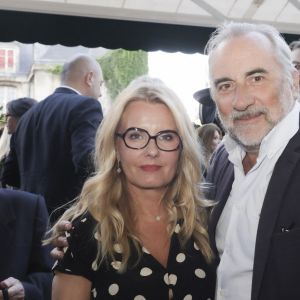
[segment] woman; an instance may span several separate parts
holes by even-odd
[[[209,164],[210,159],[212,154],[222,139],[222,134],[221,130],[218,126],[213,123],[209,123],[203,125],[197,129],[198,136],[202,146],[205,160],[204,166],[206,171]]]
[[[90,299],[91,295],[96,299],[186,299],[212,299],[214,294],[215,274],[212,251],[210,247],[206,228],[208,203],[201,199],[199,184],[201,180],[200,159],[194,129],[180,101],[175,94],[160,81],[146,77],[142,77],[132,83],[120,94],[104,119],[97,134],[96,143],[96,174],[85,183],[78,202],[65,213],[59,222],[72,219],[72,228],[68,233],[69,246],[62,260],[55,267],[55,275],[53,283],[53,300]],[[52,238],[48,242],[56,239],[59,234],[58,225],[54,225]]]

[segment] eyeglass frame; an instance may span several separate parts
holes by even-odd
[[[181,138],[178,133],[174,130],[163,130],[159,132],[154,135],[150,135],[148,131],[144,129],[137,127],[131,127],[127,129],[122,133],[120,133],[116,132],[115,135],[123,140],[126,147],[130,149],[136,150],[140,150],[146,148],[148,145],[151,139],[154,139],[156,145],[159,150],[167,152],[171,152],[176,151],[183,148],[181,147],[183,147]],[[125,140],[125,138],[126,134],[131,130],[138,130],[144,132],[148,135],[148,140],[144,146],[139,148],[132,147],[127,144]],[[157,137],[163,133],[169,133],[167,132],[174,133],[178,136],[179,141],[178,146],[174,149],[170,150],[166,150],[162,149],[158,146],[157,139]]]

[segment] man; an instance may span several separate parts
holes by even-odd
[[[47,223],[48,215],[44,199],[40,196],[35,195],[25,192],[0,189],[0,233],[1,237],[0,256],[0,299],[19,299],[42,300],[51,299],[51,286],[52,278],[51,269],[52,261],[49,254],[50,252],[48,247],[43,247],[41,241],[47,228]]]
[[[38,103],[35,99],[24,97],[25,98],[21,98],[13,100],[8,102],[6,106],[7,110],[6,115],[6,125],[8,129],[8,134],[13,134],[16,130],[18,121],[22,116],[24,114],[34,105]]]
[[[12,136],[16,131],[17,125],[21,117],[34,105],[38,103],[35,99],[26,97],[17,99],[8,102],[6,106],[6,121],[7,133]],[[11,166],[9,161],[6,163],[7,158],[5,154],[5,157],[0,161],[2,162],[0,174],[2,188],[7,186],[6,178],[7,178],[11,186],[20,186],[20,178],[17,166],[13,167]],[[11,141],[13,143],[14,138],[12,138]],[[8,154],[9,157],[14,154]]]
[[[92,169],[92,154],[94,147],[94,140],[96,131],[102,119],[102,109],[98,99],[101,95],[101,86],[103,82],[102,72],[98,62],[89,56],[79,55],[64,65],[62,73],[62,86],[56,89],[54,93],[38,104],[20,119],[15,136],[15,147],[21,182],[20,189],[44,195],[49,213],[58,207],[74,199],[79,193],[86,178]]]
[[[292,61],[299,74],[300,74],[300,40],[298,41],[293,41],[289,46],[292,52]]]
[[[230,23],[218,30],[208,43],[209,67],[212,97],[216,103],[219,115],[228,134],[224,140],[224,144],[217,151],[206,179],[214,184],[216,205],[212,212],[210,230],[212,244],[220,259],[217,275],[216,300],[267,300],[300,299],[300,184],[300,150],[299,105],[296,101],[299,87],[299,76],[292,63],[290,48],[273,27],[265,25]]]

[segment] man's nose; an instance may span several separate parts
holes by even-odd
[[[235,90],[233,97],[233,108],[239,111],[243,111],[245,110],[254,103],[254,96],[249,93],[248,89],[245,85],[241,84],[237,84]]]

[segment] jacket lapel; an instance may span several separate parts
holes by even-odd
[[[230,164],[226,173],[226,177],[223,179],[222,184],[217,183],[218,185],[217,192],[215,197],[215,201],[217,202],[216,206],[213,209],[210,217],[209,224],[209,235],[211,243],[211,245],[215,253],[216,257],[218,257],[218,252],[216,246],[215,234],[218,221],[225,205],[230,193],[234,179],[234,169],[232,164]]]
[[[257,233],[254,260],[252,290],[252,300],[257,300],[258,298],[264,272],[268,256],[271,239],[279,212],[281,203],[290,180],[292,180],[293,172],[300,158],[300,153],[295,151],[297,147],[300,148],[300,129],[295,136],[290,141],[277,162],[274,169],[266,194],[260,216]]]

